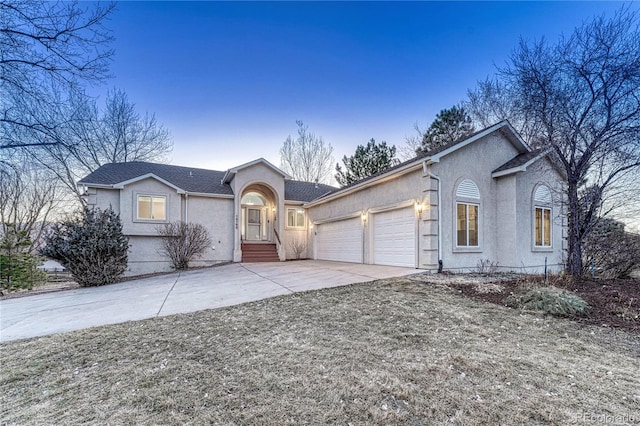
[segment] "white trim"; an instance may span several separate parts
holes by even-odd
[[[548,155],[548,151],[543,151],[538,155],[534,157],[525,163],[519,166],[492,173],[492,177],[495,178],[508,175],[515,173],[521,172],[525,172],[529,166],[543,158]]]
[[[186,191],[152,173],[149,173],[124,181],[118,183],[113,185],[113,189],[124,189],[125,186],[148,178],[152,178],[157,180],[162,183],[176,190],[177,194],[182,194],[186,193]]]
[[[140,222],[153,223],[164,223],[169,222],[168,214],[169,210],[168,207],[169,201],[169,197],[165,194],[150,193],[146,192],[134,192],[135,210],[135,216],[133,222],[140,223]],[[164,219],[144,218],[139,216],[139,197],[146,197],[150,198],[150,214],[153,215],[153,198],[164,198]]]
[[[360,190],[382,183],[421,168],[423,159],[416,159],[416,160],[398,169],[392,170],[374,178],[365,181],[343,190],[341,190],[324,198],[318,199],[304,204],[305,208],[313,207],[353,193]]]
[[[477,251],[481,251],[482,246],[481,235],[481,203],[477,200],[472,202],[455,199],[454,218],[454,238],[455,242],[454,246],[454,252],[463,252],[468,250]],[[466,221],[466,235],[467,245],[458,245],[458,205],[465,205],[466,207],[465,211]],[[469,245],[469,206],[471,205],[477,207],[477,245]]]
[[[118,188],[114,188],[114,186],[110,184],[99,184],[89,183],[79,182],[77,183],[84,186],[88,189],[89,188],[108,189],[116,189]]]
[[[551,206],[547,206],[538,204],[533,206],[533,212],[532,241],[532,251],[536,252],[543,251],[553,251],[553,210]],[[542,210],[541,222],[542,228],[541,233],[542,245],[537,245],[536,240],[536,212],[537,208]],[[549,211],[549,245],[544,245],[544,234],[545,228],[544,221],[544,213],[545,209]]]
[[[407,200],[402,202],[396,203],[375,208],[368,209],[368,213],[373,214],[389,211],[415,206],[416,200],[415,199]]]
[[[333,217],[326,219],[322,220],[312,221],[313,226],[320,225],[326,223],[334,222],[351,219],[358,217],[361,217],[363,213],[362,211],[358,211],[358,212],[350,214],[337,217]]]
[[[208,198],[215,198],[230,199],[234,199],[236,195],[222,194],[205,193],[195,192],[190,192],[188,191],[184,193],[190,196],[192,196]]]
[[[509,134],[518,144],[511,140],[509,141],[522,153],[531,152],[530,148],[508,121],[504,120],[492,126],[491,126],[469,138],[446,149],[434,155],[429,158],[431,162],[439,162],[441,158],[466,146],[498,130],[508,130]]]
[[[292,207],[288,206],[285,206],[285,219],[286,217],[285,225],[285,229],[302,230],[306,229],[307,219],[307,211],[301,206],[297,206]],[[297,215],[298,211],[302,211],[304,215],[303,225],[301,226],[293,226],[289,225],[288,220],[288,211],[290,210],[294,210],[297,218]]]
[[[222,179],[221,183],[228,183],[232,180],[235,175],[239,170],[253,166],[260,163],[264,164],[275,171],[279,174],[283,176],[284,179],[293,179],[289,175],[266,160],[262,157],[247,163],[228,169]]]

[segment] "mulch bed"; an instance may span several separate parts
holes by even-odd
[[[617,328],[640,335],[640,279],[604,279],[583,278],[574,280],[562,280],[552,283],[554,286],[568,290],[579,296],[589,304],[590,308],[585,316],[574,317],[570,319],[586,324]],[[506,280],[498,282],[504,289],[499,292],[487,292],[482,290],[482,284],[473,286],[459,283],[448,283],[449,286],[455,289],[463,296],[505,306],[505,299],[513,293],[517,293],[519,289],[524,283],[522,279]],[[543,284],[542,279],[537,279],[538,283]]]

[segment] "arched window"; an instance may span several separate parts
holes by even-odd
[[[265,200],[262,195],[256,192],[248,192],[243,196],[241,200],[241,204],[246,205],[265,206],[266,204]]]
[[[535,188],[533,196],[534,220],[534,227],[533,231],[534,239],[534,247],[539,248],[550,248],[552,244],[552,198],[550,189],[544,185],[540,185]]]
[[[456,190],[456,232],[457,236],[456,243],[456,247],[479,247],[479,218],[480,196],[479,190],[477,186],[472,180],[464,179],[458,186]]]

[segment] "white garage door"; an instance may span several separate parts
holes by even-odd
[[[413,207],[405,208],[378,213],[373,216],[373,227],[374,263],[380,265],[415,267],[416,262],[415,257],[416,220]]]
[[[349,262],[362,263],[362,231],[360,218],[355,218],[320,224],[316,228],[316,258],[322,260],[327,260]]]

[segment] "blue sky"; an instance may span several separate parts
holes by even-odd
[[[521,37],[532,40],[544,37],[553,41],[595,15],[615,12],[623,3],[611,2],[392,2],[242,3],[230,2],[120,2],[108,25],[116,38],[111,85],[125,90],[140,112],[152,112],[174,137],[173,164],[224,170],[262,156],[279,166],[279,150],[286,136],[296,134],[296,120],[303,120],[314,133],[333,145],[336,162],[372,138],[400,146],[413,132],[414,122],[426,128],[440,110],[464,100],[468,89],[495,71],[495,65],[503,64]]]

